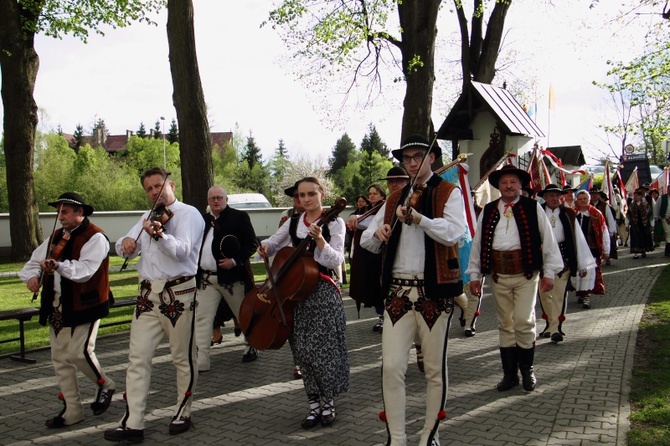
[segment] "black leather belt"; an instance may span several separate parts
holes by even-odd
[[[391,278],[391,284],[395,285],[406,286],[419,287],[423,287],[424,285],[424,280],[416,279]]]
[[[165,288],[170,288],[177,285],[187,282],[194,278],[193,274],[190,276],[184,276],[180,277],[170,280],[165,283]],[[145,280],[141,282],[141,287],[144,288],[149,288],[151,287],[151,283],[149,280]]]

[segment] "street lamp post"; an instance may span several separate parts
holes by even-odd
[[[164,165],[164,169],[167,170],[166,163],[166,146],[165,133],[164,129],[165,117],[161,116],[160,118],[162,122],[162,127],[163,145]]]

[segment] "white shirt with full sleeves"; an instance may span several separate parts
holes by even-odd
[[[140,234],[137,244],[137,248],[131,256],[132,259],[141,252],[140,259],[137,264],[137,268],[140,281],[145,280],[153,281],[160,280],[169,280],[184,276],[196,275],[198,265],[197,265],[204,232],[204,220],[196,208],[175,200],[168,208],[175,214],[164,226],[164,237],[154,240],[143,228],[143,221],[149,217],[149,212],[143,215],[140,219],[127,234],[116,242],[116,252],[121,253],[122,240],[127,237],[134,239]]]
[[[323,250],[316,247],[314,251],[314,260],[318,263],[326,268],[336,270],[339,268],[344,260],[344,241],[346,229],[343,219],[339,217],[329,223],[328,227],[330,234],[330,241],[327,241]],[[266,248],[266,252],[269,257],[274,255],[282,248],[291,245],[291,240],[289,232],[290,224],[290,219],[278,229],[277,232],[267,239],[261,242]],[[301,213],[298,219],[296,233],[297,237],[303,239],[307,237],[308,233],[308,227],[304,222],[304,214]]]
[[[78,260],[65,260],[59,261],[59,266],[58,270],[54,272],[54,291],[60,294],[61,290],[60,278],[63,277],[77,283],[86,283],[97,272],[103,260],[107,257],[109,250],[109,243],[106,237],[101,233],[95,233],[82,247]],[[27,282],[31,277],[39,277],[41,269],[39,265],[46,257],[49,240],[45,240],[32,254],[31,259],[27,262],[19,273],[19,277],[23,282]]]
[[[425,244],[424,235],[445,246],[454,246],[459,242],[466,229],[465,211],[460,188],[455,187],[452,191],[444,206],[442,218],[429,218],[423,215],[418,225],[406,225],[398,221],[397,224],[402,226],[397,252],[402,252],[404,255],[396,255],[392,269],[392,273],[400,274],[423,275],[425,263]],[[384,218],[387,203],[386,202],[375,216],[370,225],[362,234],[360,243],[362,247],[374,253],[380,253],[382,242],[374,236],[375,231],[384,224]]]
[[[540,204],[536,202],[538,226],[542,243],[541,247],[543,262],[543,276],[552,280],[564,268],[562,257],[548,218]],[[501,217],[494,231],[492,249],[502,251],[516,250],[521,249],[519,232],[514,217],[508,220],[505,216],[505,204],[502,200],[498,200],[498,207]],[[481,281],[481,237],[483,229],[483,218],[484,212],[480,212],[477,222],[477,229],[474,237],[466,274],[470,275],[472,281]],[[517,203],[519,198],[512,202]]]
[[[575,219],[575,241],[578,272],[576,276],[570,277],[573,287],[578,291],[592,290],[594,286],[596,277],[596,260],[592,255],[586,239],[577,221]],[[545,211],[551,223],[551,218],[555,217],[553,231],[558,243],[565,242],[565,233],[564,228],[559,216],[560,207],[556,209],[552,210],[547,206]],[[579,276],[579,271],[586,271],[586,277]]]

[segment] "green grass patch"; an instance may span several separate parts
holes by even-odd
[[[24,283],[16,276],[0,278],[0,311],[32,307],[39,308],[39,300],[32,301],[33,293],[29,291]],[[126,270],[122,272],[110,272],[110,283],[115,299],[122,299],[133,298],[137,296],[138,284],[137,272],[133,270]],[[49,328],[38,325],[37,316],[30,321],[25,323],[25,339],[26,349],[44,347],[49,345]],[[109,316],[101,320],[101,324],[125,321],[130,321],[133,307],[123,307],[119,308],[111,308]],[[8,339],[19,336],[19,324],[17,320],[0,321],[0,340]],[[0,355],[18,352],[20,348],[19,341],[14,341],[0,344]],[[130,323],[100,328],[99,333],[101,335],[129,330]],[[18,271],[23,267],[23,263],[12,263],[6,262],[0,264],[7,272]],[[123,263],[124,259],[115,256],[110,258],[110,265],[120,267]],[[133,260],[129,264],[134,265],[137,260]]]
[[[628,435],[628,446],[645,446],[670,445],[670,266],[666,266],[652,290],[640,324],[633,367],[630,398],[631,404],[631,429]]]

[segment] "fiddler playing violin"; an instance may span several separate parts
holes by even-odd
[[[52,235],[38,247],[20,272],[19,277],[36,296],[42,287],[39,324],[49,326],[51,355],[64,406],[57,415],[46,420],[46,427],[56,429],[75,424],[84,420],[85,410],[81,400],[77,374],[81,372],[96,385],[97,393],[94,401],[90,406],[95,416],[105,412],[111,403],[116,384],[102,370],[94,351],[100,318],[108,316],[111,296],[108,273],[109,267],[109,242],[102,229],[90,222],[88,217],[95,211],[78,193],[68,192],[49,204],[58,210]],[[62,228],[56,229],[56,222],[60,222]]]
[[[298,182],[297,191],[303,212],[294,214],[274,235],[263,241],[258,249],[259,254],[265,258],[276,254],[271,270],[272,280],[263,285],[261,289],[247,295],[240,311],[240,322],[249,340],[266,332],[266,327],[256,322],[262,317],[278,331],[288,333],[288,340],[297,363],[301,367],[305,389],[309,402],[309,413],[300,424],[305,430],[320,424],[327,427],[336,419],[334,398],[349,389],[349,363],[345,333],[346,324],[339,282],[338,271],[344,259],[344,244],[345,228],[344,221],[336,215],[346,206],[346,200],[341,199],[326,213],[323,208],[324,190],[318,178],[306,177]],[[298,280],[286,279],[285,274],[294,274],[304,284],[303,289],[294,290],[288,288]],[[260,302],[258,293],[263,294],[271,303]],[[291,255],[291,245],[300,255]],[[289,267],[277,266],[283,260]],[[295,301],[291,295],[300,296]],[[269,339],[270,344],[275,344],[274,339]],[[280,309],[274,310],[278,303]]]
[[[426,383],[426,418],[420,434],[420,446],[439,444],[438,427],[446,415],[445,408],[447,389],[447,336],[453,312],[454,298],[462,293],[463,288],[458,259],[458,243],[467,228],[460,188],[432,173],[431,166],[441,151],[435,140],[431,143],[422,135],[413,135],[406,138],[400,148],[392,151],[394,157],[402,162],[410,177],[410,183],[398,191],[391,193],[361,237],[361,247],[375,253],[382,253],[381,290],[385,308],[382,335],[382,389],[384,409],[379,416],[386,423],[389,436],[387,444],[406,444],[405,419],[405,372],[416,335],[422,348]]]

